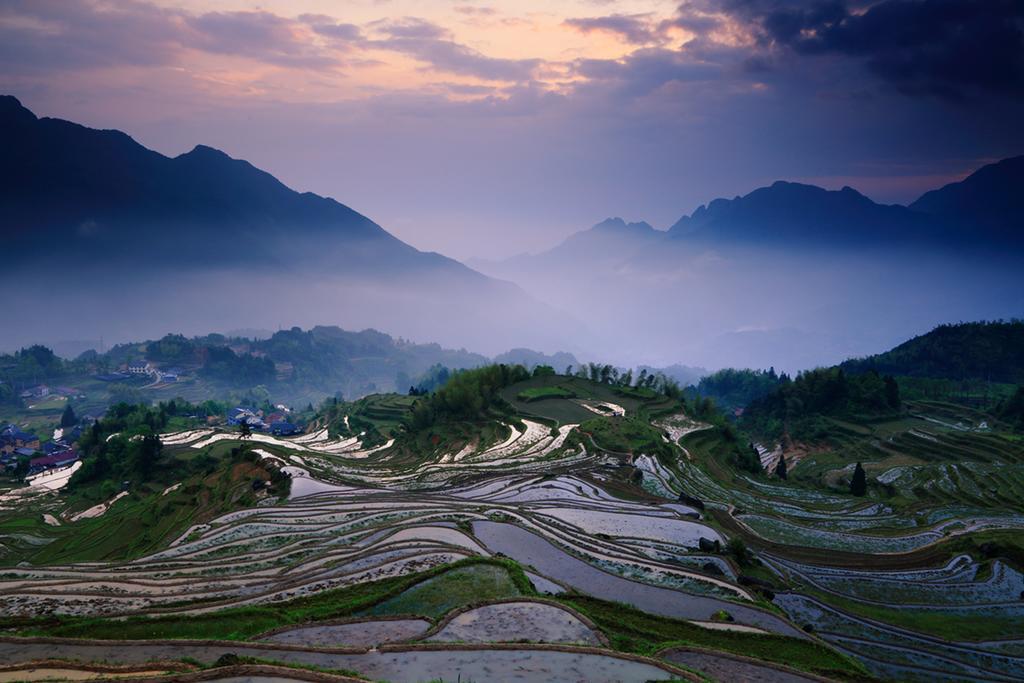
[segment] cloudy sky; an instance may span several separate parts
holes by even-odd
[[[1015,0],[620,0],[236,0],[169,2],[161,0],[0,0],[0,92],[16,95],[36,113],[126,131],[145,145],[172,156],[206,143],[266,169],[294,188],[329,195],[359,210],[413,245],[461,258],[491,257],[543,248],[612,214],[664,227],[715,196],[734,196],[779,178],[858,188],[878,201],[902,202],[991,160],[1024,152],[1024,1]]]

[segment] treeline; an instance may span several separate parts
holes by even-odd
[[[498,364],[453,373],[443,387],[432,394],[422,397],[414,404],[409,424],[413,430],[425,429],[440,423],[456,421],[478,421],[486,418],[493,412],[510,413],[512,408],[500,395],[501,389],[531,377],[531,373],[524,366]]]
[[[887,352],[873,356],[846,361],[841,366],[849,375],[873,371],[883,375],[941,378],[956,380],[972,379],[1014,384],[1024,384],[1024,320],[1007,321],[978,322],[939,326],[927,334],[912,339]]]
[[[237,354],[230,348],[225,346],[219,347],[206,347],[206,359],[200,371],[200,375],[208,379],[234,384],[247,384],[251,385],[266,384],[276,380],[276,366],[271,359],[264,357],[259,357],[248,354]]]
[[[996,410],[996,413],[1000,419],[1008,423],[1013,429],[1024,432],[1024,386],[1019,386],[1013,395],[1000,403]]]
[[[49,348],[39,345],[34,345],[19,350],[12,354],[0,354],[0,402],[11,402],[17,400],[22,390],[41,383],[51,381],[64,376],[72,370],[71,364],[58,357]]]
[[[120,403],[111,407],[105,415],[84,431],[77,444],[82,464],[69,480],[69,489],[95,499],[109,499],[126,483],[133,489],[147,482],[179,482],[196,473],[212,473],[218,466],[218,461],[207,453],[183,460],[168,461],[158,435],[167,430],[173,421],[176,426],[188,425],[191,419],[201,419],[208,415],[221,415],[226,408],[225,404],[214,401],[194,404],[178,399],[154,405]],[[242,447],[231,452],[232,461],[240,459],[254,460],[255,456]],[[281,483],[282,475],[272,470],[271,479],[276,484]]]
[[[744,408],[752,402],[769,394],[782,384],[787,383],[791,380],[785,373],[777,374],[773,367],[768,370],[737,369],[727,368],[703,377],[697,384],[687,387],[686,394],[688,398],[711,398],[719,405],[728,409]]]
[[[82,457],[82,465],[74,474],[69,483],[70,490],[76,490],[100,484],[104,496],[112,494],[125,481],[139,482],[150,479],[161,455],[162,447],[158,435],[167,425],[172,413],[177,414],[179,407],[177,402],[156,407],[120,403],[110,408],[105,417],[98,420],[84,432],[77,445]]]
[[[430,368],[420,377],[418,382],[410,386],[408,394],[411,396],[420,396],[427,395],[443,387],[451,377],[452,373],[448,367],[440,364],[435,364]],[[399,384],[399,388],[403,385]]]
[[[818,419],[824,416],[877,416],[898,411],[901,405],[899,385],[893,377],[880,375],[872,371],[857,375],[848,375],[841,367],[817,369],[801,373],[791,381],[782,383],[775,391],[751,403],[743,415],[741,423],[745,429],[765,437],[778,438],[787,431],[794,438],[823,438],[827,436],[827,426]]]
[[[571,365],[566,368],[565,374],[591,380],[595,382],[623,388],[645,389],[679,400],[684,399],[684,392],[677,382],[660,372],[649,372],[645,367],[635,374],[631,368],[624,371],[609,364],[585,363],[574,370]],[[552,368],[550,374],[556,374]]]

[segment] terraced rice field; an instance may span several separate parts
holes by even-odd
[[[291,475],[291,495],[214,517],[181,530],[160,548],[129,561],[7,566],[0,577],[0,613],[24,620],[57,619],[67,634],[89,633],[86,618],[123,618],[136,636],[161,637],[191,619],[247,644],[132,642],[114,658],[131,664],[159,655],[214,659],[226,651],[288,662],[347,669],[385,680],[422,680],[424,674],[478,680],[665,680],[673,676],[692,677],[673,662],[720,680],[821,680],[780,663],[772,642],[836,648],[884,679],[1016,680],[1024,669],[1023,603],[1024,575],[1005,561],[982,562],[965,553],[931,564],[872,569],[870,557],[911,558],[968,532],[1024,527],[1021,515],[993,513],[991,506],[935,504],[910,516],[883,500],[860,500],[834,491],[744,474],[723,475],[709,459],[718,431],[669,410],[652,422],[679,456],[603,453],[575,435],[577,422],[542,423],[543,415],[498,425],[454,450],[414,458],[390,441],[366,447],[358,435],[333,438],[325,429],[291,439],[256,434],[246,442],[264,462]],[[697,644],[721,642],[729,654],[675,648],[655,660],[628,658],[608,648],[635,653],[629,637],[573,608],[582,597],[624,605],[689,628]],[[342,613],[325,612],[275,624],[269,614],[292,614],[296,604],[333,592],[400,583],[408,577],[423,577]],[[162,435],[165,448],[198,454],[241,444],[237,434],[204,428]],[[636,410],[633,398],[597,395],[568,401],[584,412]],[[113,646],[84,642],[58,645],[60,656],[85,660],[111,656]],[[736,535],[747,538],[763,564],[752,566],[720,551]],[[0,639],[0,655],[22,660],[45,647],[28,641]],[[253,627],[219,626],[229,614],[254,615]],[[951,617],[974,629],[963,635],[941,630]],[[743,659],[747,643],[773,664]],[[530,400],[533,410],[552,399]]]

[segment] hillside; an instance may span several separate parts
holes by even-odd
[[[358,246],[369,254],[414,263],[418,253],[357,212],[332,200],[289,189],[267,173],[203,144],[172,159],[147,149],[125,134],[114,130],[95,130],[63,120],[37,117],[10,96],[0,98],[0,133],[5,151],[0,164],[0,214],[13,231],[7,236],[28,260],[34,249],[66,250],[88,258],[119,259],[148,256],[158,262],[185,249],[189,258],[209,258],[215,250],[231,249],[237,262],[275,262],[277,249],[287,248],[297,239],[328,239],[327,248]],[[239,240],[245,240],[246,248],[239,248]],[[426,262],[437,258],[421,255]]]
[[[193,335],[212,329],[301,326],[332,323],[391,330],[406,337],[436,339],[449,345],[466,344],[495,353],[513,346],[558,346],[560,315],[507,282],[491,279],[441,254],[420,251],[400,241],[370,219],[332,199],[290,189],[266,172],[204,144],[173,158],[151,151],[120,131],[92,129],[63,120],[37,117],[11,96],[0,97],[0,211],[5,253],[13,255],[0,273],[0,286],[23,285],[7,307],[8,318],[20,322],[5,327],[2,341],[6,347],[72,339],[125,339],[162,335],[170,329]],[[52,308],[60,301],[60,324],[34,313]],[[515,323],[527,315],[541,324],[532,327]],[[115,310],[132,312],[131,317],[103,315]]]
[[[947,221],[969,227],[977,237],[983,239],[987,235],[993,235],[1001,241],[1018,243],[1024,240],[1024,200],[1021,195],[1021,190],[1024,186],[1024,156],[1018,156],[987,165],[979,169],[963,180],[926,193],[908,207],[912,210],[932,215]]]
[[[1024,320],[961,323],[940,326],[925,334],[915,337],[884,353],[846,361],[840,365],[846,372],[856,373],[874,370],[882,374],[957,380],[984,380],[994,382],[1024,384]]]

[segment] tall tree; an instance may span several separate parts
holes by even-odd
[[[245,439],[251,437],[252,433],[249,423],[245,420],[238,423],[240,439],[241,438]]]
[[[851,481],[850,488],[851,493],[856,496],[864,496],[866,493],[867,484],[866,483],[866,475],[861,463],[857,462]]]
[[[886,400],[890,407],[895,410],[899,408],[901,404],[901,400],[899,386],[896,380],[890,375],[886,375],[884,378]]]
[[[780,457],[775,469],[775,473],[778,478],[785,480],[787,479],[787,464],[784,455],[780,454]]]
[[[60,422],[60,427],[65,428],[72,427],[77,423],[78,419],[69,401],[62,414]]]

